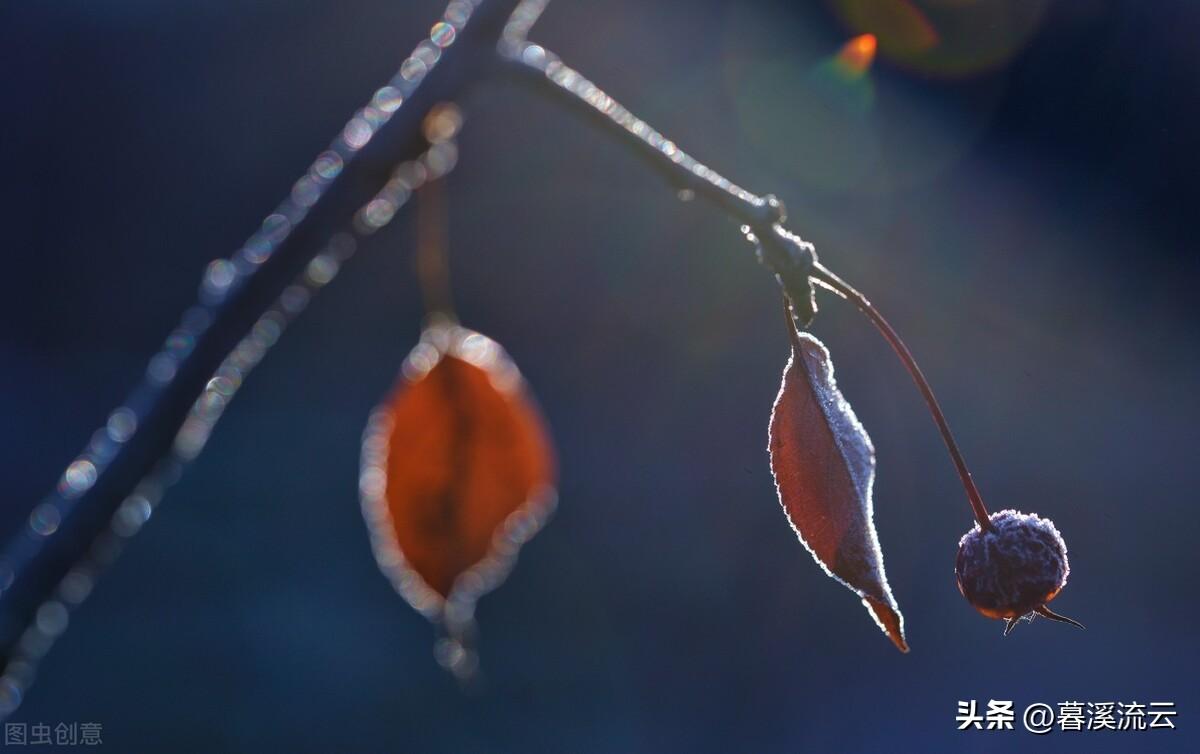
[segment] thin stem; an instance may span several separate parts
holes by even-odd
[[[439,316],[453,320],[457,320],[450,287],[446,237],[447,215],[445,204],[445,179],[437,179],[426,184],[417,192],[417,244],[416,261],[417,275],[427,317],[432,319]]]
[[[873,323],[903,363],[921,393],[953,461],[975,516],[982,530],[987,531],[992,528],[986,507],[930,385],[908,348],[899,335],[864,295],[819,263],[815,263],[811,274],[814,279],[852,301]]]

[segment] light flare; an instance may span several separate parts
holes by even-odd
[[[877,49],[877,39],[874,34],[866,33],[855,37],[846,42],[836,55],[836,65],[847,77],[856,78],[865,74],[874,60]]]

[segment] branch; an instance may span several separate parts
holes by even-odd
[[[15,711],[32,682],[37,664],[68,624],[70,610],[86,599],[98,573],[116,557],[124,538],[136,532],[186,463],[196,456],[231,395],[315,289],[327,282],[356,246],[355,234],[338,231],[353,217],[358,236],[383,227],[420,181],[454,165],[453,145],[429,145],[421,126],[433,106],[458,97],[465,86],[494,68],[496,43],[519,4],[518,0],[451,0],[440,22],[405,61],[396,75],[356,114],[262,226],[231,258],[213,261],[203,278],[199,298],[149,363],[145,377],[65,471],[57,487],[35,507],[27,521],[0,553],[0,720]],[[429,148],[421,163],[413,162]]]
[[[706,201],[740,224],[747,239],[756,244],[759,260],[775,274],[792,303],[793,311],[801,326],[808,326],[817,311],[810,277],[816,263],[815,248],[785,227],[786,211],[782,202],[773,195],[759,196],[744,189],[685,152],[551,52],[522,38],[506,38],[499,51],[511,72],[553,102],[577,111],[601,131],[614,138],[658,172],[679,191],[687,191]]]

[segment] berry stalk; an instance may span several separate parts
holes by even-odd
[[[872,322],[902,362],[922,395],[946,446],[960,478],[977,521],[984,532],[992,528],[987,509],[931,387],[928,381],[903,340],[882,315],[863,294],[816,261],[810,275],[813,280],[848,299]]]

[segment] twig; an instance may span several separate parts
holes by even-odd
[[[27,522],[0,553],[0,719],[17,709],[35,674],[37,663],[67,626],[70,610],[86,598],[99,571],[116,557],[123,536],[133,533],[147,517],[163,491],[198,452],[232,392],[275,340],[288,316],[301,309],[310,289],[326,283],[356,243],[349,233],[335,233],[353,217],[360,235],[384,225],[416,186],[410,184],[454,159],[445,149],[428,155],[432,164],[414,172],[415,178],[392,174],[392,168],[423,153],[429,146],[421,130],[425,117],[436,104],[458,98],[465,86],[483,77],[494,66],[496,45],[519,0],[451,0],[440,20],[393,77],[351,120],[264,224],[231,258],[212,262],[203,279],[198,302],[188,309],[160,352],[151,359],[144,379],[66,470],[57,488],[35,507]]]
[[[785,228],[786,212],[783,203],[773,195],[760,196],[746,190],[694,158],[545,48],[521,39],[506,38],[500,49],[511,71],[553,102],[579,111],[597,128],[613,137],[662,175],[679,191],[686,191],[706,201],[740,224],[747,238],[757,244],[760,260],[775,273],[792,302],[794,311],[803,326],[810,324],[816,311],[812,285],[809,278],[816,260],[813,246]]]

